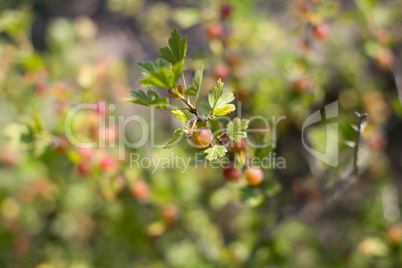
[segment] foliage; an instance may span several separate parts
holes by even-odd
[[[401,3],[397,1],[362,0],[350,1],[291,0],[283,1],[175,1],[111,0],[79,4],[74,1],[45,1],[5,0],[0,2],[0,147],[0,267],[333,267],[402,267],[401,183],[401,121],[402,110],[400,93]],[[243,175],[236,181],[226,182],[221,166],[227,163],[239,175],[251,164],[264,170],[264,180],[258,185],[249,185]],[[324,154],[327,143],[339,149],[338,166],[332,167],[311,156],[303,146],[302,136],[307,146]],[[194,130],[204,126],[212,130],[213,142],[200,152],[187,142]],[[321,120],[303,130],[304,121],[313,113],[338,100],[339,115],[334,118],[325,118],[326,111],[321,109]],[[327,139],[329,124],[338,124],[339,140]],[[94,148],[79,148],[68,134],[69,129],[76,142],[95,143]],[[69,120],[70,112],[83,104],[87,105]],[[245,140],[247,147],[238,146]]]

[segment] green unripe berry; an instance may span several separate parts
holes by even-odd
[[[194,147],[199,148],[205,148],[209,146],[212,141],[213,137],[213,135],[210,129],[206,127],[198,127],[193,133],[191,137],[191,142],[192,142]]]

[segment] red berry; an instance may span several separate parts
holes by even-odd
[[[328,35],[329,31],[329,28],[327,24],[323,23],[318,25],[313,26],[312,31],[314,38],[318,39],[316,40],[321,40],[325,39]]]
[[[211,39],[218,39],[223,38],[224,32],[224,28],[222,24],[218,23],[214,23],[210,25],[206,28],[206,35]]]
[[[388,49],[382,49],[377,55],[375,59],[378,66],[384,69],[389,69],[392,65],[394,61],[394,58],[391,51]]]
[[[393,244],[397,244],[401,242],[402,240],[402,226],[400,223],[389,228],[387,234],[388,240]]]
[[[258,168],[252,167],[250,167],[246,169],[244,173],[245,175],[246,181],[251,185],[256,186],[254,185],[259,185],[262,181],[264,177],[264,174],[262,170]]]
[[[392,35],[391,34],[388,30],[384,29],[381,29],[377,31],[376,36],[379,43],[386,45],[390,43],[392,39]]]
[[[228,181],[235,181],[239,179],[242,174],[241,170],[236,169],[233,164],[234,163],[230,163],[222,169],[224,178]]]
[[[99,116],[104,117],[108,116],[107,115],[108,110],[107,109],[107,103],[103,101],[99,101],[97,104],[96,112],[97,112]]]
[[[229,77],[230,72],[230,68],[224,63],[219,63],[214,67],[213,72],[216,79],[220,79],[225,80]]]
[[[227,3],[222,3],[224,4],[221,4],[220,8],[221,18],[223,19],[227,19],[231,14],[233,10],[233,6],[231,4]]]
[[[369,139],[368,142],[369,145],[372,150],[379,151],[383,149],[385,144],[385,140],[383,136],[381,134],[377,134]]]
[[[312,86],[312,82],[310,78],[308,77],[299,77],[293,81],[293,87],[295,91],[299,92],[303,92],[311,88]]]
[[[92,148],[78,148],[77,151],[78,155],[83,159],[90,159],[92,155]]]
[[[205,148],[209,146],[212,141],[213,137],[213,135],[210,129],[206,127],[198,127],[193,133],[191,137],[191,141],[194,147],[199,148]]]
[[[136,200],[143,201],[147,199],[149,194],[149,188],[147,184],[144,180],[140,179],[139,179],[131,186],[130,191],[131,194]]]
[[[78,169],[79,174],[83,176],[84,176],[88,175],[91,171],[91,167],[89,163],[85,161],[80,163],[79,163],[77,167]]]
[[[231,141],[229,142],[228,147],[229,152],[236,153],[238,153],[245,150],[246,148],[246,140],[244,139],[240,140],[238,141],[240,142],[235,142]]]
[[[35,83],[34,88],[35,93],[40,94],[38,95],[43,95],[45,93],[47,86],[47,84],[45,82],[39,81]]]
[[[15,165],[18,163],[20,156],[18,151],[12,147],[7,146],[3,148],[2,149],[0,155],[0,163],[6,166],[10,167]]]
[[[110,169],[114,167],[115,165],[115,160],[113,156],[109,155],[105,155],[101,160],[99,164],[101,170],[105,171]]]
[[[179,214],[179,210],[177,206],[171,204],[164,207],[163,208],[161,214],[162,214],[162,218],[166,224],[170,224],[176,220]]]

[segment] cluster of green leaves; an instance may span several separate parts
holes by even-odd
[[[210,147],[204,150],[207,159],[212,160],[225,155],[228,149],[223,145],[219,144],[218,136],[221,132],[221,127],[217,118],[219,116],[224,116],[232,112],[236,109],[235,105],[230,103],[234,100],[234,93],[223,90],[224,83],[219,79],[217,82],[217,86],[212,89],[208,96],[208,101],[210,109],[206,117],[200,115],[197,109],[197,104],[202,83],[203,75],[203,66],[198,67],[192,80],[192,85],[187,88],[185,82],[183,73],[187,47],[187,41],[186,37],[182,37],[176,28],[171,34],[168,42],[169,46],[160,48],[158,52],[158,59],[154,62],[139,62],[138,66],[144,78],[138,83],[147,88],[156,87],[167,89],[171,97],[182,102],[169,103],[168,97],[161,97],[154,91],[148,88],[147,92],[140,89],[136,91],[131,91],[132,97],[126,99],[127,101],[149,107],[159,109],[170,110],[177,120],[185,124],[185,126],[174,131],[173,138],[164,145],[164,148],[171,148],[183,139],[191,136],[193,131],[200,126],[208,126],[213,134],[213,141]],[[246,130],[248,125],[248,120],[236,118],[231,122],[227,124],[227,132],[228,136],[232,141],[237,142],[247,136]],[[183,80],[183,85],[176,84],[181,76]]]

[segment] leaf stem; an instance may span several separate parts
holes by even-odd
[[[183,88],[185,92],[187,88],[186,89],[186,84],[185,79],[184,72],[182,72],[182,78]],[[187,95],[186,97],[185,95],[185,99],[188,101],[189,100]]]
[[[184,90],[186,90],[186,86],[184,72],[182,72],[182,78],[183,86]]]

